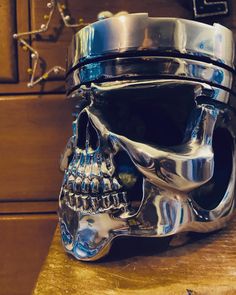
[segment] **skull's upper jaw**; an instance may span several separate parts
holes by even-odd
[[[161,237],[169,236],[178,233],[190,231],[201,232],[206,232],[221,229],[232,216],[234,205],[234,198],[235,168],[233,168],[229,184],[221,201],[216,208],[209,210],[204,209],[200,207],[190,198],[188,194],[166,188],[159,188],[146,180],[144,182],[144,200],[139,211],[133,217],[129,217],[125,219],[116,218],[112,212],[93,214],[87,214],[73,210],[63,201],[60,206],[60,221],[62,241],[66,251],[80,260],[89,261],[97,260],[105,256],[109,251],[112,243],[115,238],[121,236]]]
[[[132,216],[127,216],[127,218],[119,218],[117,212],[112,211],[94,214],[85,213],[83,210],[79,211],[74,210],[67,205],[65,198],[60,204],[60,222],[63,245],[68,253],[70,253],[78,259],[86,261],[92,261],[100,259],[108,253],[112,243],[115,238],[121,236],[162,237],[173,235],[177,233],[190,231],[201,232],[207,232],[219,229],[225,225],[227,221],[231,218],[234,208],[235,165],[233,165],[230,175],[229,183],[218,205],[211,209],[203,209],[191,198],[191,194],[182,192],[168,188],[162,188],[152,184],[149,180],[145,180],[143,186],[143,201],[138,211]],[[234,155],[234,162],[236,160]]]

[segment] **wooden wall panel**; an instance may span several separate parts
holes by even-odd
[[[23,201],[10,201],[12,200],[5,201],[1,201],[0,199],[0,215],[7,215],[16,213],[17,214],[23,214],[34,213],[32,214],[49,213],[56,214],[57,212],[58,206],[58,202],[57,200],[53,201],[27,201],[29,200]]]
[[[42,264],[46,257],[51,240],[56,226],[57,220],[56,215],[46,214],[44,215],[24,215],[0,216],[0,231],[1,235],[0,252],[0,259],[1,263],[0,272],[0,294],[5,295],[27,295],[31,293]]]
[[[0,17],[1,21],[0,32],[0,41],[1,39],[0,46],[0,82],[16,82],[17,80],[18,69],[17,68],[17,52],[14,40],[13,39],[13,34],[16,30],[15,21],[16,5],[15,1],[1,0],[0,7]]]
[[[12,200],[48,200],[57,199],[63,175],[59,170],[59,162],[60,154],[64,149],[68,138],[71,133],[72,109],[71,101],[65,99],[63,95],[43,95],[45,96],[8,97],[0,99],[0,188],[1,186],[0,197],[1,201]]]
[[[2,22],[3,23],[0,28],[0,35],[1,39],[0,48],[0,72],[5,76],[2,79],[0,74],[0,95],[4,95],[24,93],[64,93],[64,81],[52,81],[37,85],[33,88],[28,88],[27,85],[30,77],[27,70],[31,65],[29,52],[23,50],[19,43],[13,39],[13,33],[26,32],[31,29],[30,12],[30,0],[14,0],[10,1],[4,0],[0,2],[0,14]],[[8,74],[11,69],[14,72],[14,76],[10,79]],[[29,40],[29,36],[25,36],[24,39]],[[50,51],[50,42],[47,45]],[[14,27],[15,18],[17,26]],[[9,50],[4,50],[7,45]],[[43,1],[46,7],[47,1]],[[56,49],[60,51],[60,46]],[[64,55],[62,59],[65,59]]]

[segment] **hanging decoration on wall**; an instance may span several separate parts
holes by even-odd
[[[66,14],[65,13],[66,8],[64,4],[62,4],[56,0],[52,0],[46,4],[50,12],[46,15],[44,15],[44,19],[45,19],[47,23],[41,24],[40,28],[27,32],[18,33],[13,35],[13,38],[17,39],[22,46],[23,50],[31,52],[32,67],[27,69],[27,70],[30,75],[30,80],[27,86],[32,87],[42,81],[47,79],[51,73],[58,74],[61,70],[61,72],[65,72],[65,68],[58,65],[56,65],[49,69],[45,72],[40,77],[36,78],[36,74],[37,68],[39,64],[40,56],[39,52],[30,45],[30,41],[27,41],[23,38],[26,36],[41,34],[47,32],[49,28],[51,21],[52,17],[57,8],[59,12],[65,26],[69,28],[77,28],[82,27],[88,24],[84,22],[82,18],[79,19],[79,23],[71,24],[70,22],[71,18],[70,15]]]
[[[84,22],[83,18],[80,18],[78,23],[71,23],[71,16],[65,13],[66,9],[65,5],[56,0],[52,0],[47,3],[47,8],[49,9],[49,13],[43,16],[47,23],[41,24],[40,28],[31,31],[19,33],[14,34],[12,38],[17,39],[22,46],[23,50],[31,52],[30,58],[31,56],[31,64],[32,64],[31,68],[28,68],[27,71],[30,75],[30,80],[27,85],[28,87],[32,87],[43,81],[47,79],[51,73],[57,74],[60,72],[65,72],[65,68],[58,65],[56,65],[44,72],[40,77],[36,78],[36,73],[38,65],[40,60],[40,56],[39,52],[30,45],[30,40],[28,41],[23,38],[26,36],[41,34],[47,32],[49,28],[51,21],[55,11],[58,10],[65,26],[69,28],[78,28],[83,27],[89,24],[89,23]],[[125,11],[121,11],[115,14],[114,14],[109,11],[102,11],[97,14],[97,19],[100,20],[114,16],[119,16],[129,13]]]

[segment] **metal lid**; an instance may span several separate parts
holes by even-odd
[[[95,22],[85,27],[75,34],[68,52],[68,73],[74,68],[84,64],[91,63],[95,60],[100,60],[123,56],[145,55],[150,54],[157,56],[161,55],[168,56],[183,55],[192,59],[201,61],[217,63],[217,65],[231,69],[234,69],[234,46],[233,35],[231,31],[223,26],[218,24],[212,26],[194,21],[176,18],[159,18],[149,17],[147,13],[138,13],[113,17]]]

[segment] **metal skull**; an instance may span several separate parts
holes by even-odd
[[[73,126],[73,134],[68,143],[61,161],[61,167],[65,174],[59,198],[59,215],[62,241],[66,250],[80,260],[97,260],[108,253],[113,240],[120,236],[158,237],[173,236],[186,232],[209,232],[223,227],[232,216],[235,206],[234,192],[235,186],[235,139],[232,126],[234,119],[234,111],[231,101],[233,94],[232,88],[234,51],[232,33],[227,29],[217,24],[211,26],[187,20],[168,18],[151,18],[146,14],[128,14],[99,21],[84,28],[75,35],[69,50],[68,61],[67,86],[68,96],[77,97],[79,108]]]

